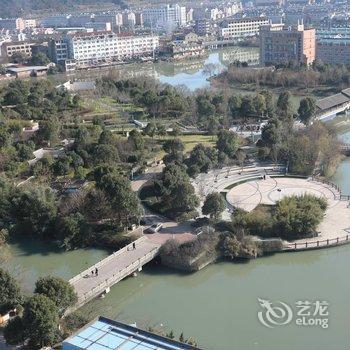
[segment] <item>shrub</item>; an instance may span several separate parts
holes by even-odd
[[[274,220],[275,232],[280,236],[289,239],[298,238],[309,235],[315,232],[317,227],[322,220],[325,211],[327,207],[327,203],[325,199],[320,198],[310,195],[304,194],[306,195],[287,197],[278,202],[277,202],[274,215]]]

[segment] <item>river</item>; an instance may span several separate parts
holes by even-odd
[[[209,77],[219,73],[235,61],[248,61],[252,63],[258,64],[259,60],[259,49],[255,47],[232,47],[210,51],[207,57],[199,60],[185,60],[177,62],[169,62],[163,61],[121,65],[110,68],[95,69],[72,72],[68,74],[59,74],[48,77],[56,83],[63,83],[69,79],[86,80],[94,80],[102,75],[110,75],[122,78],[130,78],[135,77],[148,76],[156,79],[163,83],[178,87],[181,86],[192,92],[198,89],[202,89],[210,87]],[[246,95],[256,94],[255,92],[236,86],[230,90],[237,94]],[[296,113],[300,101],[303,95],[292,94],[291,99],[292,105]],[[276,99],[278,97],[277,93],[273,92]]]
[[[348,267],[350,263],[350,245],[341,247],[307,252],[277,254],[244,263],[216,263],[195,274],[180,274],[155,264],[148,265],[137,277],[129,278],[114,286],[106,298],[93,301],[81,309],[82,313],[92,318],[98,315],[102,315],[128,322],[137,322],[138,326],[161,328],[174,331],[177,336],[183,331],[186,337],[191,336],[198,341],[199,346],[205,349],[226,350],[242,349],[279,350],[313,349],[326,350],[346,350],[347,346],[350,322],[350,304],[347,299],[350,292],[350,280],[348,276]],[[33,289],[34,283],[38,277],[50,274],[68,278],[107,255],[107,252],[96,249],[77,250],[70,252],[63,252],[43,244],[25,241],[10,245],[13,257],[6,266],[15,274],[25,290],[29,292]],[[297,301],[327,301],[329,305],[329,329],[313,326],[299,326],[292,322],[286,325],[270,329],[261,324],[258,319],[258,312],[262,310],[257,298],[287,303],[295,313]],[[346,158],[340,165],[333,179],[346,193],[350,194],[350,158]],[[350,133],[342,137],[350,137]]]
[[[176,86],[184,86],[191,91],[198,89],[205,88],[210,86],[208,79],[210,75],[219,73],[231,63],[238,60],[243,61],[250,61],[253,63],[258,64],[259,49],[255,47],[235,47],[220,49],[209,52],[208,56],[202,59],[186,60],[175,62],[159,61],[154,63],[152,62],[136,63],[116,66],[111,68],[105,68],[71,72],[68,74],[59,74],[48,77],[56,82],[63,82],[69,79],[73,79],[92,80],[104,74],[109,74],[119,76],[124,78],[144,76],[149,76],[157,79],[161,82]]]

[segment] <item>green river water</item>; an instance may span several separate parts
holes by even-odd
[[[202,349],[229,350],[248,350],[252,349],[271,350],[294,350],[298,349],[341,350],[349,349],[348,338],[350,327],[350,280],[349,276],[350,260],[350,245],[336,248],[305,252],[278,254],[243,263],[216,263],[195,274],[180,274],[164,268],[157,264],[148,265],[137,277],[127,279],[114,286],[106,298],[95,300],[83,307],[81,311],[91,318],[102,315],[128,322],[136,322],[140,326],[161,328],[174,331],[177,336],[183,331],[186,337],[193,336]],[[34,282],[40,276],[51,274],[69,278],[108,254],[101,250],[78,250],[70,252],[58,251],[46,245],[32,242],[22,242],[11,245],[12,258],[7,264],[7,268],[15,274],[25,290],[29,292],[33,289]],[[329,327],[325,329],[315,326],[297,326],[294,322],[271,329],[264,326],[258,320],[258,313],[261,309],[257,298],[286,302],[295,311],[295,301],[329,301]],[[350,157],[341,163],[333,179],[346,193],[350,194]],[[346,140],[349,135],[342,135]]]

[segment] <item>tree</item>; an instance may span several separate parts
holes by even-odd
[[[35,293],[44,295],[53,301],[60,311],[61,316],[67,308],[74,305],[78,301],[77,296],[73,286],[64,279],[57,277],[48,276],[40,278],[36,281],[35,288]]]
[[[161,178],[156,184],[156,192],[159,197],[161,197],[161,205],[162,211],[173,217],[182,216],[180,214],[189,213],[195,210],[199,203],[193,187],[190,182],[189,176],[187,174],[184,166],[176,164],[168,164],[163,170]]]
[[[135,150],[142,150],[144,146],[144,141],[141,134],[138,130],[134,129],[130,131],[129,136],[129,140],[132,144],[134,146]]]
[[[291,93],[288,91],[284,91],[286,92],[283,92],[279,95],[277,103],[277,109],[282,119],[287,119],[292,116],[292,110],[291,97]]]
[[[241,110],[242,106],[242,99],[240,96],[234,95],[229,98],[228,103],[229,107],[232,117],[236,117],[240,115]]]
[[[104,130],[100,135],[98,142],[100,144],[113,144],[115,140],[114,136],[112,132],[108,130]]]
[[[39,52],[31,57],[30,62],[32,65],[39,66],[45,66],[49,64],[50,63],[50,59],[48,58],[46,54]]]
[[[23,297],[19,287],[17,283],[13,277],[6,271],[0,268],[0,314],[3,314],[19,306],[23,303]]]
[[[246,154],[243,150],[238,150],[236,153],[236,158],[243,172],[244,167],[244,163],[246,159],[247,155]]]
[[[17,316],[9,320],[4,329],[4,337],[8,345],[17,345],[21,343],[25,340],[25,326],[21,317]]]
[[[188,173],[191,177],[195,177],[198,173],[202,172],[206,172],[212,168],[218,165],[218,158],[217,151],[210,147],[206,147],[201,143],[196,145],[190,153],[189,159],[186,159],[186,164],[188,167]]]
[[[163,145],[163,148],[165,152],[170,153],[183,152],[184,150],[184,145],[182,141],[180,139],[176,138],[174,139],[170,139],[166,141]]]
[[[184,146],[183,142],[179,139],[174,138],[176,139],[171,139],[166,141],[163,145],[163,148],[165,152],[167,152],[168,153],[164,156],[163,160],[165,164],[169,164],[174,162],[181,163],[183,160],[183,154]]]
[[[132,191],[130,180],[123,176],[114,172],[102,176],[102,178],[96,183],[97,187],[104,192],[107,198],[109,198],[111,207],[114,213],[114,221],[121,227],[126,227],[132,224],[137,224],[139,221],[141,213],[140,203],[136,193]]]
[[[91,236],[91,229],[87,222],[85,217],[80,213],[71,213],[67,215],[61,216],[56,224],[56,236],[60,239],[62,247],[66,249],[71,249],[78,246],[85,246]],[[95,213],[99,212],[99,209],[96,208],[96,205],[94,205]],[[102,206],[100,202],[94,202],[94,204],[99,203],[98,207]]]
[[[15,147],[16,147],[17,153],[20,161],[25,161],[30,159],[33,158],[33,152],[35,149],[35,145],[33,141],[29,141],[25,143],[17,143]]]
[[[59,312],[57,307],[53,301],[44,295],[36,294],[28,299],[24,306],[23,323],[25,326],[25,332],[26,336],[29,340],[29,345],[34,348],[40,348],[51,345],[57,341],[59,333]]]
[[[72,100],[72,104],[73,108],[77,108],[75,109],[79,108],[82,101],[81,97],[78,94],[74,95],[74,96]]]
[[[147,135],[153,138],[156,135],[157,131],[157,127],[156,123],[155,123],[151,121],[152,122],[148,122],[147,126],[144,128],[143,132]]]
[[[18,89],[12,89],[8,88],[3,98],[4,104],[5,105],[13,105],[15,106],[19,105],[23,105],[26,101],[26,97],[22,91]]]
[[[28,60],[28,56],[25,54],[21,52],[15,52],[11,55],[10,60],[11,63],[23,64]]]
[[[113,145],[109,144],[99,144],[98,146],[97,144],[93,151],[94,162],[96,165],[101,164],[112,164],[116,163],[119,159],[119,156],[117,148]]]
[[[157,126],[158,134],[161,136],[165,136],[167,132],[166,129],[165,125],[160,123],[158,123]]]
[[[257,94],[254,98],[254,102],[256,114],[259,116],[262,116],[266,110],[266,103],[265,96],[262,94]]]
[[[60,125],[59,121],[55,118],[51,118],[53,119],[41,121],[40,123],[38,133],[37,131],[36,136],[39,142],[43,142],[46,141],[50,143],[51,144],[53,144],[57,142],[59,138],[60,129]]]
[[[241,110],[241,114],[245,117],[253,116],[256,114],[256,110],[254,100],[249,96],[244,96],[242,99]]]
[[[226,130],[221,130],[218,135],[218,138],[216,144],[217,148],[219,152],[224,152],[228,157],[233,158],[235,155],[239,145],[238,140],[238,138],[236,134],[230,131]]]
[[[179,337],[179,341],[183,343],[185,342],[185,340],[183,332],[182,331]]]
[[[211,116],[215,113],[215,106],[211,103],[211,99],[209,95],[207,94],[203,94],[205,95],[201,95],[197,96],[196,100],[197,108],[198,116],[199,114],[200,119]]]
[[[275,114],[275,110],[274,97],[272,93],[268,90],[263,90],[259,93],[265,97],[266,108],[266,112],[269,118],[273,117]]]
[[[305,125],[309,125],[312,120],[314,117],[316,110],[316,103],[314,99],[315,98],[307,97],[300,101],[300,104],[298,110],[298,114],[300,119]]]
[[[37,186],[37,187],[16,191],[10,200],[10,212],[11,218],[15,225],[15,231],[21,233],[32,234],[36,234],[42,237],[51,232],[52,225],[57,216],[57,208],[56,197],[52,190],[45,187]]]
[[[268,147],[271,148],[279,143],[281,139],[281,133],[280,122],[279,120],[274,118],[275,119],[270,119],[268,123],[263,127],[262,132],[261,139],[263,143],[263,145]]]
[[[205,215],[209,215],[211,219],[219,220],[221,216],[222,213],[226,207],[226,204],[224,199],[222,195],[218,193],[214,192],[207,195],[204,204],[202,208],[202,213]]]
[[[277,202],[274,215],[275,231],[278,235],[290,239],[301,238],[315,232],[317,227],[323,219],[324,213],[327,207],[327,200],[312,195],[304,194],[306,195],[286,197]]]
[[[0,64],[0,75],[2,75],[6,74],[6,70],[7,71],[5,67],[4,66]]]

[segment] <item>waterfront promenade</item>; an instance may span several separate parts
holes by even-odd
[[[282,198],[294,195],[310,194],[316,196],[326,199],[328,204],[324,218],[317,229],[318,237],[304,238],[284,243],[284,250],[299,250],[314,249],[350,243],[350,217],[349,196],[342,195],[338,188],[330,183],[318,181],[311,178],[306,179],[298,178],[279,177],[275,178],[268,177],[266,180],[260,179],[255,179],[238,185],[227,192],[227,201],[233,206],[250,212],[260,204],[269,205],[273,205]]]

